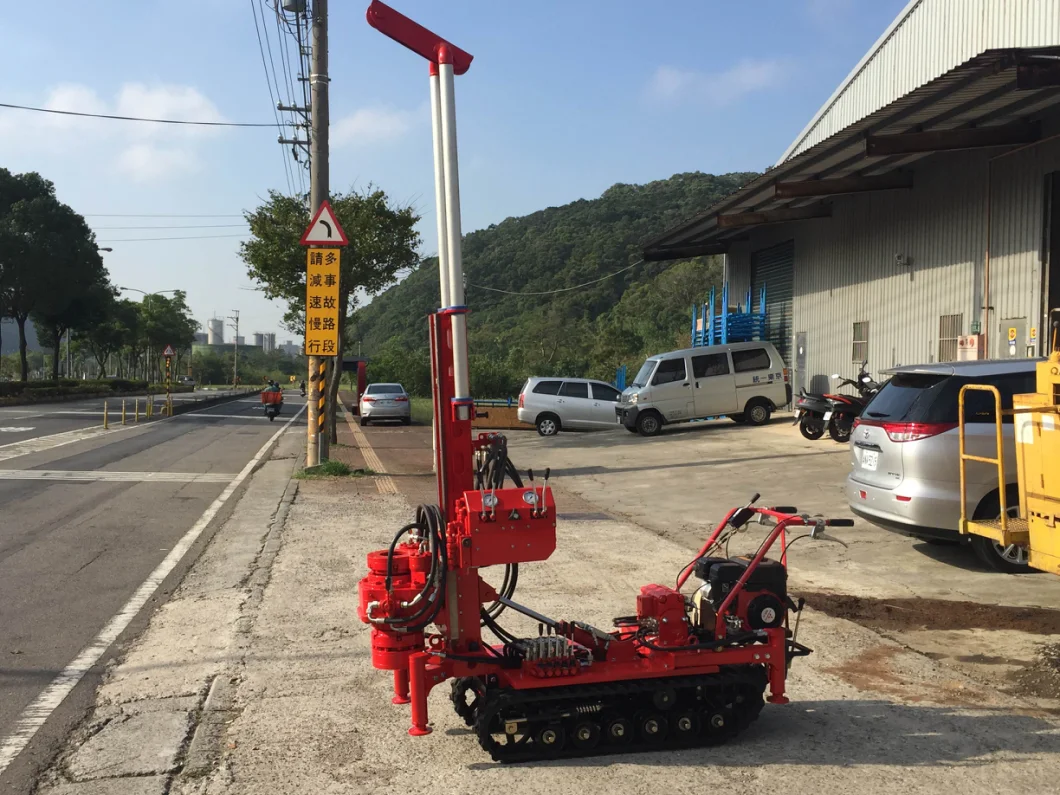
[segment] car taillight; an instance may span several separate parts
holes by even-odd
[[[375,401],[375,398],[369,397],[370,396],[365,396],[361,399],[366,403],[371,403]]]
[[[397,402],[408,402],[409,398],[406,396],[399,396],[393,399]]]
[[[957,427],[957,423],[880,423],[891,442],[907,442],[916,441],[928,438],[944,433]]]
[[[783,371],[783,379],[786,384],[789,380],[789,372],[788,368],[783,368],[782,373]]]
[[[518,402],[518,408],[525,408],[525,394],[520,392]]]

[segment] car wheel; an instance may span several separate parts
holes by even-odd
[[[1004,547],[998,542],[982,536],[972,535],[970,544],[977,558],[990,570],[1005,573],[1026,573],[1031,571],[1028,561],[1028,551],[1026,547],[1019,545]],[[985,499],[976,509],[973,519],[1000,519],[1001,513],[999,497],[995,494]],[[1006,492],[1006,499],[1009,517],[1018,517],[1019,496],[1017,487],[1011,485]]]
[[[662,425],[661,419],[657,413],[653,412],[646,412],[639,415],[636,422],[636,428],[639,435],[647,437],[656,435],[661,431]]]
[[[754,426],[760,426],[766,424],[770,418],[772,409],[769,404],[761,400],[757,400],[748,403],[744,411],[745,423]]]
[[[362,416],[359,420],[359,424],[363,427],[368,426],[370,420],[366,417]]]
[[[737,423],[741,424],[745,422],[745,415],[742,413],[737,413],[733,414],[727,415],[729,419]]]
[[[539,434],[544,437],[554,436],[559,432],[561,425],[559,418],[553,414],[542,414],[537,418],[536,427]]]

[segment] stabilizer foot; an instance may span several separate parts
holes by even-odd
[[[427,726],[422,728],[420,727],[413,726],[409,728],[408,733],[411,736],[425,736],[429,734],[433,731],[431,727]]]
[[[392,699],[392,704],[397,705],[403,705],[408,704],[412,701],[409,697],[396,695]]]

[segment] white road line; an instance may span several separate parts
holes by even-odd
[[[16,722],[14,731],[0,743],[0,775],[29,743],[54,710],[58,707],[127,627],[163,581],[174,569],[239,486],[251,473],[277,439],[299,416],[300,410],[281,428],[277,430],[207,509],[121,609],[94,639],[23,711]]]
[[[193,483],[229,483],[235,475],[229,473],[154,472],[129,472],[104,470],[82,471],[56,470],[10,470],[0,469],[0,480],[43,480],[101,482],[170,482]]]
[[[180,418],[195,419],[221,418],[230,419],[241,419],[262,420],[266,419],[264,414],[259,415],[249,414],[214,414],[206,413],[205,410],[199,412],[189,412],[182,414],[175,415],[174,419],[182,419]]]
[[[0,426],[0,432],[21,433],[27,432],[35,430],[35,427],[23,426],[18,426],[6,427]]]
[[[384,467],[362,430],[343,406],[342,412],[353,434],[358,447],[369,468],[378,473],[375,479],[378,493],[386,494],[397,494],[398,490],[392,478],[384,473]]]

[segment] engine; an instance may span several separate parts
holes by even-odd
[[[749,631],[779,627],[784,623],[789,603],[787,592],[787,569],[780,561],[763,558],[737,595],[726,616],[731,629],[735,631]],[[705,556],[694,564],[694,573],[703,583],[693,595],[690,622],[700,633],[713,632],[718,611],[747,569],[751,561],[751,557],[718,558]]]

